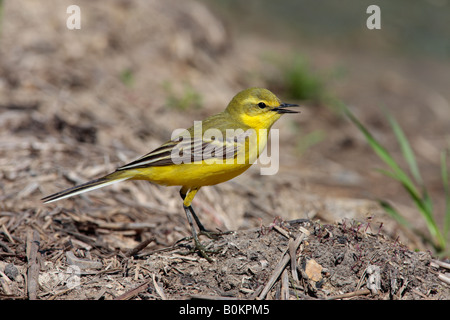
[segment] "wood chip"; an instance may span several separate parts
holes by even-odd
[[[372,294],[377,294],[381,288],[381,276],[380,267],[375,265],[369,265],[366,271],[368,276],[367,283],[367,285],[366,283],[368,289],[371,290]]]
[[[315,282],[317,282],[321,280],[322,278],[322,269],[324,268],[313,259],[308,259],[310,260],[307,260],[305,268],[305,273],[309,279]]]
[[[94,261],[86,259],[82,259],[75,256],[72,251],[67,251],[66,254],[67,263],[70,265],[74,265],[79,268],[83,270],[88,269],[100,269],[104,266],[103,265],[100,261]]]

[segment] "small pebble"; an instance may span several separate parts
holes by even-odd
[[[7,277],[12,280],[15,280],[19,273],[18,269],[11,263],[5,266],[5,270],[4,272]]]

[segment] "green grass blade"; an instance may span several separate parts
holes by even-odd
[[[433,215],[433,208],[431,198],[422,184],[422,194],[418,192],[417,188],[406,172],[402,170],[396,161],[390,154],[351,112],[343,103],[339,103],[339,105],[348,118],[354,123],[363,134],[369,144],[382,161],[388,165],[391,171],[381,171],[386,175],[400,182],[401,184],[408,193],[424,219],[430,233],[435,241],[433,243],[436,249],[439,251],[445,248],[445,240],[437,225]],[[391,123],[402,148],[405,159],[408,163],[413,174],[418,181],[422,181],[420,176],[414,156],[407,140],[399,126],[394,119]],[[390,206],[384,205],[385,209],[398,220],[401,215]]]
[[[424,218],[427,225],[429,231],[433,237],[437,241],[436,248],[439,251],[445,248],[445,240],[437,224],[432,211],[431,199],[426,191],[422,199],[417,199],[413,197],[413,199],[420,212]]]
[[[345,113],[349,118],[358,128],[364,135],[369,143],[376,153],[388,166],[392,168],[396,171],[400,169],[387,150],[383,147],[381,145],[355,116],[350,111],[346,106],[342,106]]]
[[[432,200],[428,192],[423,183],[422,177],[421,177],[414,154],[408,140],[400,126],[393,116],[386,111],[386,115],[391,126],[402,151],[403,156],[409,167],[412,175],[416,181],[422,188],[422,197],[418,198],[413,190],[408,190],[408,191],[419,209],[426,220],[427,226],[430,232],[437,240],[441,248],[445,247],[445,241],[436,223],[433,213],[433,205]]]
[[[411,230],[418,235],[426,242],[433,246],[437,249],[435,241],[431,240],[428,235],[424,234],[419,230],[415,229],[395,208],[387,202],[379,199],[379,203],[386,212],[395,220],[401,225]]]
[[[445,195],[446,208],[444,222],[444,236],[446,240],[448,236],[450,228],[450,196],[449,177],[447,168],[446,151],[444,150],[441,154],[441,173],[444,187]]]
[[[410,229],[412,229],[412,227],[410,223],[390,204],[386,201],[382,200],[379,200],[379,203],[384,210],[393,218],[400,224]]]
[[[442,236],[436,223],[433,214],[432,209],[431,200],[426,190],[423,198],[418,194],[416,193],[414,189],[411,189],[409,184],[405,184],[403,180],[402,180],[396,175],[389,171],[379,170],[379,171],[388,176],[400,182],[403,187],[407,192],[419,211],[421,215],[422,215],[433,238],[437,239],[439,243],[439,246],[442,246]]]
[[[378,156],[391,168],[397,179],[419,198],[420,196],[418,191],[414,184],[408,176],[399,166],[395,160],[390,154],[363,125],[351,112],[345,105],[341,104],[341,108],[348,117],[358,128],[364,135],[369,144]]]
[[[404,158],[407,162],[409,166],[412,175],[416,181],[419,185],[423,185],[422,178],[420,174],[414,154],[408,140],[400,126],[393,116],[389,112],[385,112],[388,120],[392,128],[397,140],[398,141]]]
[[[430,232],[437,240],[441,248],[445,248],[445,241],[436,223],[433,213],[433,205],[432,200],[428,192],[423,183],[422,177],[421,177],[414,154],[408,140],[400,126],[393,116],[386,111],[386,115],[402,151],[403,156],[406,161],[415,180],[422,187],[422,197],[418,199],[412,190],[408,190],[425,219]]]

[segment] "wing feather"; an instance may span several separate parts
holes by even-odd
[[[208,139],[199,139],[194,137],[194,139],[181,139],[178,137],[164,144],[140,158],[123,166],[116,170],[124,170],[142,168],[154,166],[166,166],[176,164],[187,163],[211,159],[216,159],[223,160],[236,158],[238,152],[245,144],[245,142],[249,135],[247,131],[238,132],[231,137],[225,139],[216,137]]]

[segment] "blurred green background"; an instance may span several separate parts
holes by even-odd
[[[394,54],[427,55],[441,59],[448,59],[450,55],[450,2],[446,0],[400,0],[390,1],[344,0],[340,1],[326,0],[321,1],[307,0],[283,0],[279,1],[261,0],[252,0],[248,1],[230,0],[217,1],[209,0],[201,0],[224,16],[235,32],[254,32],[291,41],[295,43],[303,41],[328,43],[343,47],[350,47],[354,49],[381,50]],[[366,21],[369,16],[366,12],[367,7],[374,4],[381,8],[381,30],[367,30]]]

